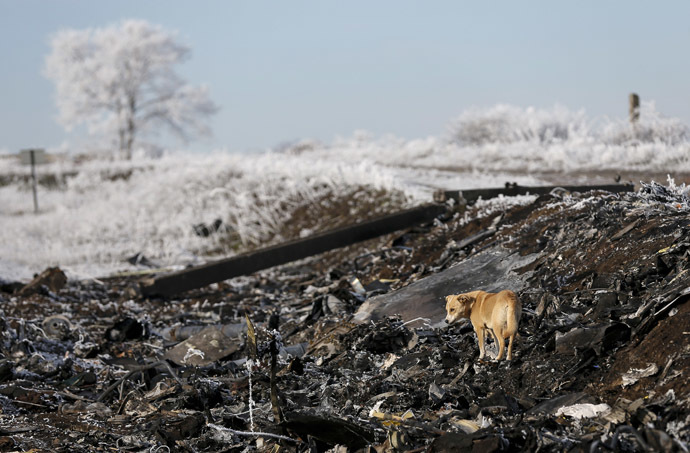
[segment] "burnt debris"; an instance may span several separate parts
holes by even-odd
[[[690,240],[690,207],[683,191],[651,183],[636,192],[550,192],[503,210],[469,206],[440,220],[371,239],[349,247],[166,298],[150,297],[132,291],[133,278],[62,282],[55,269],[23,289],[8,282],[0,289],[0,450],[7,451],[239,451],[380,451],[687,451],[690,440]],[[481,361],[470,324],[443,325],[443,295],[475,289],[513,289],[524,305],[512,362]],[[489,340],[487,355],[495,357],[495,345]]]

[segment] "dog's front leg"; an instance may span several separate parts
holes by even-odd
[[[480,353],[479,360],[483,360],[485,356],[485,341],[484,343],[486,332],[484,328],[476,328],[478,329],[474,329],[478,339]]]

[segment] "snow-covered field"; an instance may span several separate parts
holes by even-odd
[[[543,110],[499,106],[483,111],[468,111],[452,122],[446,135],[415,140],[371,136],[363,132],[326,144],[306,140],[286,147],[257,154],[218,152],[205,154],[169,153],[159,158],[138,157],[130,161],[113,161],[103,158],[79,162],[69,156],[39,167],[39,174],[76,174],[56,188],[39,187],[40,212],[34,215],[30,186],[20,176],[30,173],[13,155],[0,155],[0,278],[26,280],[49,265],[58,265],[74,278],[100,277],[114,272],[137,269],[123,260],[139,252],[163,266],[182,265],[203,260],[211,253],[231,254],[245,246],[261,244],[268,238],[279,241],[281,227],[296,209],[360,188],[399,194],[400,207],[429,201],[434,188],[461,189],[502,186],[507,181],[536,185],[561,174],[632,170],[640,172],[690,172],[690,140],[687,127],[674,119],[662,118],[651,105],[644,105],[641,121],[634,131],[626,121],[590,120],[581,112],[571,112],[562,108]],[[196,235],[192,226],[201,223],[211,224],[216,218],[234,230],[235,244],[228,242],[226,233],[204,238]]]

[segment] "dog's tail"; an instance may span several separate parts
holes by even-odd
[[[506,332],[510,335],[517,334],[518,330],[518,324],[521,317],[522,307],[520,302],[515,294],[511,292],[509,296],[509,303],[507,307],[508,312],[506,318],[507,323],[506,328]]]

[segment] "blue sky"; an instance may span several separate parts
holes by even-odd
[[[449,120],[470,107],[490,107],[498,103],[542,107],[560,104],[574,110],[584,109],[589,116],[626,117],[628,92],[637,91],[644,100],[656,100],[656,110],[690,124],[690,1],[472,1],[270,1],[152,1],[0,0],[0,148],[12,152],[27,147],[53,147],[71,139],[57,123],[53,84],[42,76],[43,59],[49,52],[49,36],[62,28],[102,27],[127,18],[140,18],[179,32],[179,39],[192,48],[192,57],[179,70],[191,83],[206,83],[221,112],[211,121],[215,137],[190,145],[193,150],[224,148],[234,151],[263,149],[293,139],[314,138],[329,142],[337,136],[349,136],[358,129],[410,138],[443,134]]]

